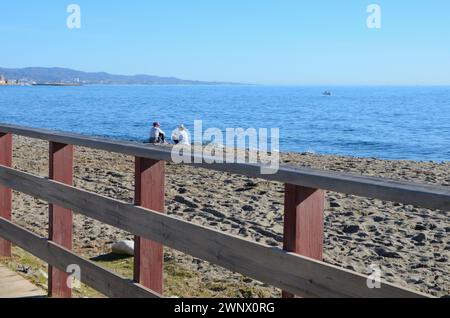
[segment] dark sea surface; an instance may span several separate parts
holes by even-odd
[[[267,86],[92,86],[70,87],[0,87],[0,122],[129,140],[147,141],[151,121],[160,121],[167,134],[183,122],[192,133],[194,120],[203,120],[203,129],[215,127],[223,131],[227,128],[280,128],[280,151],[307,152],[387,159],[408,159],[424,161],[450,161],[450,87],[289,87]],[[323,96],[324,90],[330,90],[333,96]]]

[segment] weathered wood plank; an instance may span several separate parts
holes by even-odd
[[[0,235],[11,241],[16,245],[64,272],[71,265],[78,265],[81,270],[81,281],[87,285],[95,289],[106,296],[116,298],[158,298],[162,296],[130,280],[125,279],[117,275],[112,272],[97,265],[93,262],[83,259],[72,252],[52,242],[16,225],[5,219],[0,218]]]
[[[165,199],[165,162],[161,161],[156,161],[144,158],[135,158],[135,205],[150,209],[159,212],[164,213]],[[134,280],[144,286],[163,295],[163,285],[164,281],[163,277],[164,271],[163,265],[164,255],[164,249],[162,245],[147,239],[136,236],[135,243]]]
[[[0,265],[0,298],[14,298],[37,297],[41,297],[45,296],[45,291],[29,282],[25,279],[12,271]]]
[[[74,147],[71,145],[49,142],[49,178],[69,185],[73,185],[73,165]],[[71,250],[73,237],[73,214],[71,210],[51,204],[49,206],[49,239],[59,245]],[[72,298],[71,290],[67,285],[68,274],[64,271],[59,270],[49,266],[48,286],[49,296],[56,298]]]
[[[5,134],[0,132],[0,164],[8,167],[12,166],[12,134]],[[0,217],[10,220],[11,219],[12,203],[12,191],[8,188],[0,185]],[[11,246],[10,242],[5,241],[4,239],[0,238],[0,257],[11,257]]]
[[[285,184],[285,201],[284,230],[284,250],[317,260],[322,261],[323,257],[324,231],[324,216],[325,194],[323,190],[314,189]],[[283,298],[293,298],[295,295],[283,291]]]
[[[0,183],[22,192],[81,213],[89,217],[188,254],[277,287],[293,294],[327,297],[427,297],[427,295],[415,292],[384,282],[381,289],[368,289],[366,277],[350,271],[291,253],[200,226],[169,216],[58,183],[5,167],[0,166]]]
[[[446,187],[407,182],[396,181],[387,179],[344,173],[333,172],[307,168],[296,168],[281,166],[278,172],[272,175],[261,175],[261,164],[236,164],[232,163],[216,164],[203,163],[192,165],[201,168],[232,173],[311,188],[321,189],[359,196],[413,205],[436,210],[450,210],[450,189]],[[171,150],[162,147],[146,145],[138,143],[85,136],[77,134],[51,131],[4,124],[0,124],[0,132],[11,133],[28,137],[108,151],[161,161],[172,162]],[[191,157],[203,159],[201,155],[197,154]]]

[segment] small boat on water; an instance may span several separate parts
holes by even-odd
[[[330,91],[326,91],[322,93],[324,94],[322,95],[327,96],[332,96],[332,93]]]

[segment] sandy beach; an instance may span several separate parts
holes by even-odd
[[[393,203],[329,192],[326,199],[324,261],[367,275],[371,273],[370,265],[377,264],[382,270],[382,279],[439,297],[450,295],[450,211],[434,211]],[[166,209],[168,214],[193,222],[273,246],[281,246],[283,229],[283,198],[284,188],[282,184],[201,169],[170,164],[167,166]],[[283,165],[302,166],[419,182],[450,187],[450,163],[442,163],[364,159],[308,154],[288,153],[282,155]],[[131,157],[82,148],[76,148],[75,163],[75,186],[127,202],[133,202],[134,176],[134,159]],[[272,296],[279,297],[281,291],[167,248],[165,259],[177,264],[188,271],[200,273],[189,282],[192,289],[210,289],[212,294],[219,292],[222,283],[234,283],[250,287],[259,292],[249,295],[242,293],[242,297]],[[133,239],[132,235],[76,214],[74,232],[75,250],[85,256],[92,257],[110,253],[112,244],[122,239]],[[14,136],[14,168],[43,176],[48,175],[48,146],[45,142]],[[13,217],[15,222],[41,235],[47,235],[48,213],[48,203],[15,192]]]

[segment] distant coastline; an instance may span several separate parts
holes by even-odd
[[[55,87],[64,86],[62,87],[71,86],[82,86],[82,84],[78,83],[35,83],[31,85],[34,86],[57,86]]]
[[[243,85],[240,83],[216,82],[179,79],[175,77],[163,77],[151,75],[119,75],[102,72],[86,72],[65,68],[52,68],[38,67],[16,68],[0,68],[0,75],[12,82],[19,83],[23,85],[44,84],[52,83],[63,84],[67,84],[90,85],[94,84],[111,85],[197,85]],[[60,86],[68,86],[66,85],[57,85]]]
[[[6,77],[1,74],[0,75],[0,86],[21,86],[28,85],[24,83],[17,80],[10,80],[6,78]]]

